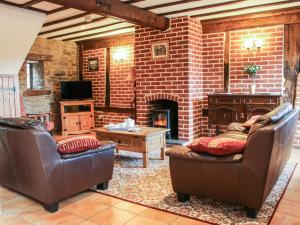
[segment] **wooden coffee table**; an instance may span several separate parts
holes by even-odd
[[[109,131],[105,128],[98,128],[94,130],[96,133],[98,140],[109,140],[117,143],[117,151],[122,150],[140,153],[144,154],[143,155],[143,167],[147,168],[148,164],[148,152],[159,149],[161,150],[161,160],[164,160],[165,151],[166,143],[166,132],[170,131],[170,129],[159,128],[147,127],[140,127],[142,131],[135,132],[121,131],[119,130]]]

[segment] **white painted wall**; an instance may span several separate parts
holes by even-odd
[[[41,13],[6,5],[0,3],[0,74],[18,74],[19,71],[30,49],[42,27],[46,15]]]

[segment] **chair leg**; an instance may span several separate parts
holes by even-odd
[[[60,203],[56,202],[49,205],[47,204],[43,204],[44,209],[47,211],[51,213],[57,212],[59,208],[59,204]]]
[[[181,202],[185,202],[189,200],[190,199],[190,195],[182,193],[179,193],[178,191],[177,195],[178,201]]]
[[[106,182],[102,183],[101,183],[97,185],[97,189],[104,190],[108,189],[109,181]]]
[[[245,209],[246,211],[247,217],[254,219],[256,218],[258,213],[259,209],[251,208],[247,208]]]

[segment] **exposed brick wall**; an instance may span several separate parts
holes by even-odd
[[[203,108],[208,108],[208,97],[207,99],[208,94],[216,92],[222,92],[224,89],[224,47],[225,33],[221,33],[205,34],[202,36],[203,40],[202,46],[203,64],[203,97],[204,95],[203,102]],[[208,117],[202,117],[202,135],[208,136],[209,132],[215,131],[208,129]]]
[[[131,116],[131,114],[129,113],[121,113],[111,112],[95,111],[95,126],[98,127],[102,127],[110,123],[119,123],[123,121],[125,119]]]
[[[249,85],[253,82],[244,71],[244,67],[247,65],[252,64],[260,65],[262,70],[257,73],[255,81],[257,85],[256,92],[259,93],[282,93],[283,79],[283,55],[284,35],[283,26],[274,26],[270,27],[266,27],[240,30],[230,32],[230,61],[230,73],[230,92],[235,93],[249,93]],[[215,92],[222,92],[224,88],[223,80],[224,76],[224,50],[225,32],[209,34],[203,34],[203,43],[202,47],[203,61],[203,96],[204,94],[203,108],[207,108],[207,94]],[[250,38],[258,38],[263,40],[263,46],[260,53],[256,54],[250,53],[243,47],[244,40]],[[214,133],[214,129],[208,129],[208,119],[203,116],[202,123],[202,135],[207,135],[211,132]],[[225,126],[222,127],[224,130]]]
[[[192,128],[189,133],[189,136],[193,139],[198,138],[201,134],[201,123],[202,125],[201,116],[201,111],[203,99],[203,75],[202,68],[203,70],[202,53],[202,30],[201,23],[199,20],[191,19],[189,21],[189,43],[188,41],[189,56],[188,54],[189,61],[188,65],[189,69],[189,90],[190,108],[189,112],[192,119],[190,122],[192,123]]]
[[[140,26],[136,26],[135,37],[135,58],[136,78],[137,100],[137,123],[145,125],[149,125],[149,117],[150,103],[146,101],[144,97],[148,95],[158,94],[162,95],[166,93],[174,96],[178,96],[178,107],[179,139],[186,140],[190,140],[199,134],[198,128],[194,129],[193,122],[197,125],[199,122],[198,114],[193,112],[194,108],[199,108],[200,104],[195,103],[201,94],[194,94],[201,91],[201,80],[200,76],[201,68],[201,27],[200,22],[188,17],[172,18],[169,30],[163,32],[152,28],[145,28]],[[151,44],[152,42],[169,40],[169,48],[170,58],[162,60],[153,60],[151,57]],[[190,87],[196,88],[192,90]]]
[[[234,93],[249,93],[249,86],[252,82],[251,78],[244,72],[244,67],[250,64],[255,64],[261,66],[261,70],[259,70],[255,79],[256,85],[256,93],[276,93],[281,94],[283,90],[283,61],[284,33],[284,29],[282,25],[278,26],[266,27],[234,31],[230,33],[230,90]],[[251,38],[257,38],[263,40],[263,46],[260,52],[256,54],[248,52],[243,46],[244,40]]]
[[[92,81],[93,94],[93,98],[95,101],[95,107],[99,107],[104,106],[105,98],[105,72],[106,66],[105,61],[106,53],[105,49],[95,49],[91,50],[88,50],[83,52],[83,79]],[[91,72],[88,69],[88,59],[90,58],[98,58],[99,67],[99,71],[95,71]]]
[[[128,45],[126,46],[119,46],[111,48],[111,66],[110,70],[111,100],[111,106],[118,107],[130,108],[134,96],[133,87],[133,82],[129,79],[131,75],[134,61],[134,45]],[[119,51],[125,52],[126,59],[119,62],[114,60],[114,56]]]
[[[110,99],[112,107],[117,107],[130,108],[134,95],[133,81],[128,80],[131,76],[134,58],[133,51],[133,45],[128,45],[126,46],[117,46],[111,48],[110,67],[110,81],[111,97]],[[105,76],[106,66],[106,49],[104,48],[99,49],[87,50],[83,52],[83,61],[84,65],[83,78],[86,80],[91,80],[93,85],[93,97],[95,101],[95,107],[105,107],[105,92],[106,80]],[[109,123],[115,123],[122,122],[126,118],[132,115],[128,113],[119,113],[96,111],[95,114],[95,123],[96,127],[100,127]],[[91,72],[88,71],[88,58],[98,58],[99,62],[99,71]],[[115,53],[121,49],[126,52],[126,59],[122,61],[115,61],[114,58]]]

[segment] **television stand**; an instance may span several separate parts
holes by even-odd
[[[60,101],[61,116],[62,124],[62,135],[65,136],[73,134],[82,134],[91,132],[91,130],[95,128],[94,113],[94,101],[92,100],[73,100],[69,101]]]

